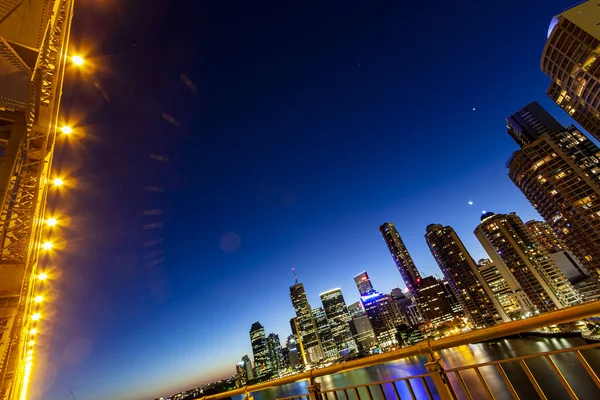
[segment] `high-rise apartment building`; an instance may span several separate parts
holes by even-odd
[[[587,1],[563,12],[552,19],[548,32],[548,38],[542,53],[541,64],[542,71],[550,77],[551,82],[547,92],[548,96],[590,133],[600,140],[600,24],[600,8],[597,1]]]
[[[574,126],[564,128],[547,112],[538,104],[534,102],[507,118],[508,133],[514,138],[521,148],[512,155],[507,164],[509,168],[509,177],[568,247],[596,279],[600,279],[600,203],[600,149]]]
[[[462,306],[463,310],[474,326],[478,328],[491,326],[503,321],[509,320],[492,292],[484,283],[476,264],[453,228],[436,224],[432,224],[427,227],[426,241],[434,258],[439,266],[450,288]]]
[[[257,378],[262,378],[271,375],[273,369],[269,355],[264,327],[257,321],[252,326],[250,330],[250,337],[254,360],[254,376]]]
[[[278,335],[274,333],[270,333],[267,337],[267,346],[273,370],[277,372],[281,371],[285,369],[285,364],[281,345],[280,340]]]
[[[292,304],[296,312],[295,324],[304,354],[307,363],[315,363],[324,357],[316,326],[303,284],[299,283],[296,279],[296,283],[290,287],[290,296]]]
[[[455,320],[456,316],[448,299],[445,291],[435,277],[428,276],[421,279],[418,287],[416,299],[418,299],[417,303],[420,314],[425,321],[431,323],[435,327],[448,322]]]
[[[413,305],[412,300],[408,297],[405,294],[400,288],[393,288],[390,294],[396,305],[399,311],[401,316],[404,323],[408,325],[414,325],[413,321],[410,317],[409,313],[408,308]]]
[[[353,352],[357,352],[357,347],[348,324],[351,319],[341,289],[337,288],[320,294],[320,297],[331,328],[331,331],[339,353],[342,357]]]
[[[375,292],[369,277],[365,270],[354,277],[354,281],[361,296],[371,294]]]
[[[236,386],[241,387],[247,384],[249,380],[253,379],[253,375],[251,362],[248,356],[246,354],[242,359],[236,366]]]
[[[540,246],[544,248],[573,286],[579,293],[584,301],[592,301],[597,300],[600,296],[600,283],[593,277],[589,273],[578,258],[569,250],[564,242],[558,237],[549,224],[543,221],[538,221],[532,220],[525,223],[531,234]]]
[[[403,322],[397,307],[390,295],[374,292],[373,294],[361,296],[362,303],[376,337],[377,341],[382,348],[389,348],[397,345],[396,336],[396,327],[404,323]]]
[[[319,307],[312,310],[312,314],[316,325],[317,331],[320,341],[324,359],[331,360],[336,360],[339,356],[338,349],[326,313],[322,307]]]
[[[546,312],[576,304],[581,301],[578,294],[545,250],[537,244],[522,221],[515,213],[507,214],[485,213],[481,219],[481,224],[475,229],[475,234],[492,260],[495,265],[508,282],[511,276],[515,278],[510,282],[517,282],[520,288],[526,293],[527,297],[532,303],[535,312]]]
[[[380,226],[380,231],[389,250],[395,263],[406,286],[411,292],[415,292],[417,286],[421,280],[421,276],[414,263],[406,247],[394,225],[391,223],[385,223]]]
[[[484,282],[494,295],[506,314],[511,319],[518,319],[521,315],[525,315],[533,306],[531,302],[527,297],[513,277],[511,277],[514,282],[513,286],[518,289],[513,290],[504,277],[489,259],[482,259],[478,261],[478,268]]]
[[[246,376],[247,380],[251,380],[255,378],[254,377],[252,363],[248,355],[244,355],[241,360],[244,365],[244,367],[246,370]]]

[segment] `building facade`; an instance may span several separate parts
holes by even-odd
[[[327,315],[322,307],[319,307],[312,310],[312,314],[316,325],[317,331],[320,341],[324,359],[329,360],[334,360],[338,358],[339,354],[338,350]]]
[[[261,378],[266,377],[272,374],[273,370],[272,364],[269,355],[269,350],[268,350],[264,327],[257,321],[252,326],[250,330],[250,337],[254,360],[254,376],[257,378]]]
[[[488,327],[509,319],[490,289],[485,285],[475,262],[452,227],[432,224],[427,227],[426,240],[431,252],[454,295],[460,303],[464,311],[474,327],[479,328]]]
[[[583,264],[595,279],[600,279],[600,203],[600,149],[575,127],[564,128],[548,113],[536,103],[532,103],[507,118],[508,132],[522,148],[513,154],[508,163],[510,178],[558,236]]]
[[[328,319],[332,334],[340,356],[344,356],[350,353],[357,352],[357,347],[350,330],[349,323],[351,319],[349,312],[342,294],[341,289],[337,288],[320,294],[322,304]]]
[[[408,290],[412,292],[415,292],[418,285],[421,280],[421,276],[414,263],[406,247],[394,225],[391,223],[385,223],[380,226],[380,231],[401,276]]]
[[[481,224],[475,229],[475,234],[492,260],[492,261],[508,282],[511,275],[518,284],[517,288],[523,290],[533,305],[533,312],[546,312],[580,303],[581,299],[570,283],[544,249],[537,244],[522,221],[515,213],[507,214],[485,213],[481,219]]]
[[[430,322],[435,327],[455,320],[456,316],[448,299],[445,291],[435,277],[428,276],[421,279],[417,292],[417,301],[418,309],[422,318],[426,322]]]
[[[494,295],[506,314],[511,319],[518,319],[522,315],[532,308],[532,304],[525,294],[515,281],[513,286],[518,289],[513,290],[504,277],[489,259],[482,259],[478,261],[478,268],[484,282]]]
[[[363,353],[369,353],[372,348],[376,346],[377,342],[375,334],[372,327],[368,316],[366,315],[359,316],[353,317],[349,324],[354,339],[358,347],[358,350]]]
[[[403,324],[403,322],[397,307],[390,295],[374,292],[373,294],[361,296],[361,300],[363,307],[373,329],[377,341],[380,346],[385,349],[397,345],[396,335],[396,327]]]
[[[369,277],[365,270],[354,277],[354,280],[360,295],[362,296],[371,294],[375,292]]]
[[[563,12],[552,19],[548,32],[548,37],[542,53],[541,64],[541,69],[552,80],[546,94],[585,129],[596,138],[600,140],[600,27],[597,23],[600,19],[600,8],[595,1],[588,1]]]
[[[274,333],[270,333],[267,337],[267,345],[269,356],[272,366],[273,372],[279,372],[285,370],[286,367],[282,351],[280,340],[278,335]]]
[[[309,304],[303,284],[296,282],[296,284],[290,287],[290,296],[292,304],[296,312],[295,327],[297,328],[298,336],[303,354],[306,363],[315,363],[323,358],[323,353],[316,325],[312,314],[312,310]]]

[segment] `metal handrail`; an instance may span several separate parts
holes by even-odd
[[[522,320],[508,322],[492,327],[476,330],[450,337],[434,340],[426,340],[413,346],[346,362],[319,369],[315,369],[294,375],[240,388],[217,394],[196,398],[206,400],[217,400],[245,394],[300,381],[311,380],[315,378],[394,361],[417,355],[431,355],[436,351],[517,334],[548,326],[556,325],[600,315],[600,300],[582,304],[546,313]]]

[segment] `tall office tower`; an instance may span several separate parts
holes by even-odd
[[[253,379],[252,368],[251,363],[249,358],[246,354],[242,359],[236,366],[236,386],[239,387],[243,386],[247,384],[249,380]]]
[[[269,358],[271,362],[274,372],[278,372],[285,369],[285,365],[283,357],[281,345],[280,340],[278,335],[274,333],[270,333],[267,338],[267,346],[269,354]]]
[[[323,353],[324,358],[330,360],[339,358],[339,353],[332,331],[331,327],[326,314],[322,307],[319,307],[312,310],[313,318],[315,322]]]
[[[426,240],[432,254],[444,276],[451,290],[474,327],[478,328],[491,326],[503,321],[508,321],[509,319],[489,288],[482,283],[483,279],[473,259],[452,227],[435,224],[427,226]]]
[[[531,234],[539,245],[544,248],[573,286],[579,293],[584,301],[596,301],[600,296],[600,283],[590,275],[579,259],[569,250],[564,242],[560,239],[546,222],[532,220],[525,223]]]
[[[254,379],[252,363],[248,355],[244,355],[241,360],[243,363],[246,370],[246,376],[247,380],[251,380]]]
[[[301,342],[301,348],[303,351],[306,363],[315,363],[324,357],[316,326],[303,284],[299,283],[296,278],[296,283],[290,287],[290,297],[294,308],[296,312],[296,324],[299,338]]]
[[[421,280],[421,276],[414,263],[400,236],[395,227],[392,223],[385,223],[380,226],[380,231],[396,265],[406,286],[411,292],[415,292],[417,286]]]
[[[436,277],[440,286],[443,290],[447,301],[450,305],[453,312],[457,315],[464,314],[464,311],[461,303],[452,290],[448,281],[444,279],[440,279]]]
[[[390,294],[397,307],[401,317],[404,323],[408,325],[414,325],[412,320],[410,317],[408,309],[413,303],[411,299],[407,297],[403,291],[399,288],[393,288]]]
[[[529,311],[533,309],[533,305],[524,292],[520,288],[514,277],[508,277],[514,282],[512,286],[519,289],[513,290],[504,277],[492,262],[488,259],[482,259],[478,261],[478,268],[484,282],[494,295],[506,314],[511,319],[519,319],[521,315],[525,315]]]
[[[351,318],[362,316],[364,315],[364,310],[360,301],[358,301],[348,306],[348,310]]]
[[[290,367],[293,369],[301,368],[303,366],[301,353],[297,337],[292,334],[287,337],[286,346],[288,350],[288,358]]]
[[[397,307],[390,295],[380,293],[375,291],[374,293],[361,296],[361,300],[364,310],[368,317],[377,340],[379,344],[382,348],[388,348],[397,345],[395,334],[397,326],[402,324],[403,322]]]
[[[351,332],[360,352],[365,353],[369,353],[372,348],[377,344],[375,333],[370,322],[368,315],[363,315],[359,316],[353,317],[349,324]]]
[[[262,378],[271,375],[273,369],[269,355],[269,351],[267,346],[267,342],[265,334],[264,328],[258,321],[252,324],[250,331],[250,337],[254,360],[254,374],[256,378]]]
[[[542,53],[541,64],[541,70],[552,79],[546,94],[597,139],[600,139],[600,56],[600,27],[597,22],[600,18],[600,8],[597,1],[589,1],[564,11],[552,19],[548,32],[548,38]]]
[[[368,275],[366,271],[363,271],[354,277],[355,284],[356,284],[359,292],[361,296],[371,294],[375,292]]]
[[[447,298],[444,290],[436,278],[431,276],[422,278],[418,288],[418,307],[421,315],[424,320],[432,323],[434,327],[454,320],[456,316]]]
[[[348,324],[351,319],[340,288],[337,288],[320,294],[320,297],[331,328],[332,335],[337,347],[340,356],[344,356],[350,353],[358,351]]]
[[[507,214],[496,214],[488,212],[481,217],[481,223],[475,230],[475,234],[492,260],[495,265],[508,282],[507,276],[512,275],[531,301],[538,312],[546,312],[576,304],[581,301],[578,294],[545,250],[537,244],[522,221],[515,213]]]
[[[508,132],[522,148],[512,155],[507,164],[509,168],[509,177],[559,236],[596,279],[600,279],[600,235],[600,174],[600,149],[574,127],[564,128],[548,113],[540,106],[534,102],[507,118]]]

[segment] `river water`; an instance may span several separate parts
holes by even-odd
[[[581,346],[587,344],[582,338],[551,338],[529,337],[516,339],[504,339],[491,342],[466,345],[439,352],[446,369],[560,349]],[[424,365],[426,359],[422,356],[418,356],[376,366],[359,369],[324,377],[317,378],[322,390],[326,390],[389,380],[426,373]],[[572,353],[551,356],[580,399],[585,400],[600,400],[600,391],[589,377],[587,373]],[[549,400],[569,399],[568,395],[549,365],[542,357],[526,361],[529,367]],[[538,396],[518,363],[510,363],[502,365],[521,399],[538,399]],[[277,398],[298,395],[307,393],[307,380],[253,393],[255,400],[273,400]],[[481,372],[488,383],[494,396],[500,400],[512,398],[494,366],[482,367]],[[484,399],[488,397],[473,371],[464,372],[464,379],[474,399]],[[590,349],[582,352],[593,369],[600,375],[600,349]],[[417,380],[411,380],[417,399],[428,399],[422,384]],[[404,382],[397,382],[396,386],[402,399],[411,399],[410,395]],[[387,400],[396,399],[395,392],[390,383],[382,386]],[[467,398],[451,373],[449,377],[460,399]],[[349,399],[346,399],[343,392],[338,392],[339,400],[358,400],[354,391],[348,391]],[[373,400],[383,400],[379,390],[376,386],[372,391]],[[365,388],[359,391],[361,400],[370,400]],[[427,378],[434,397],[438,397],[432,382]],[[329,394],[329,400],[334,400],[333,394]]]

